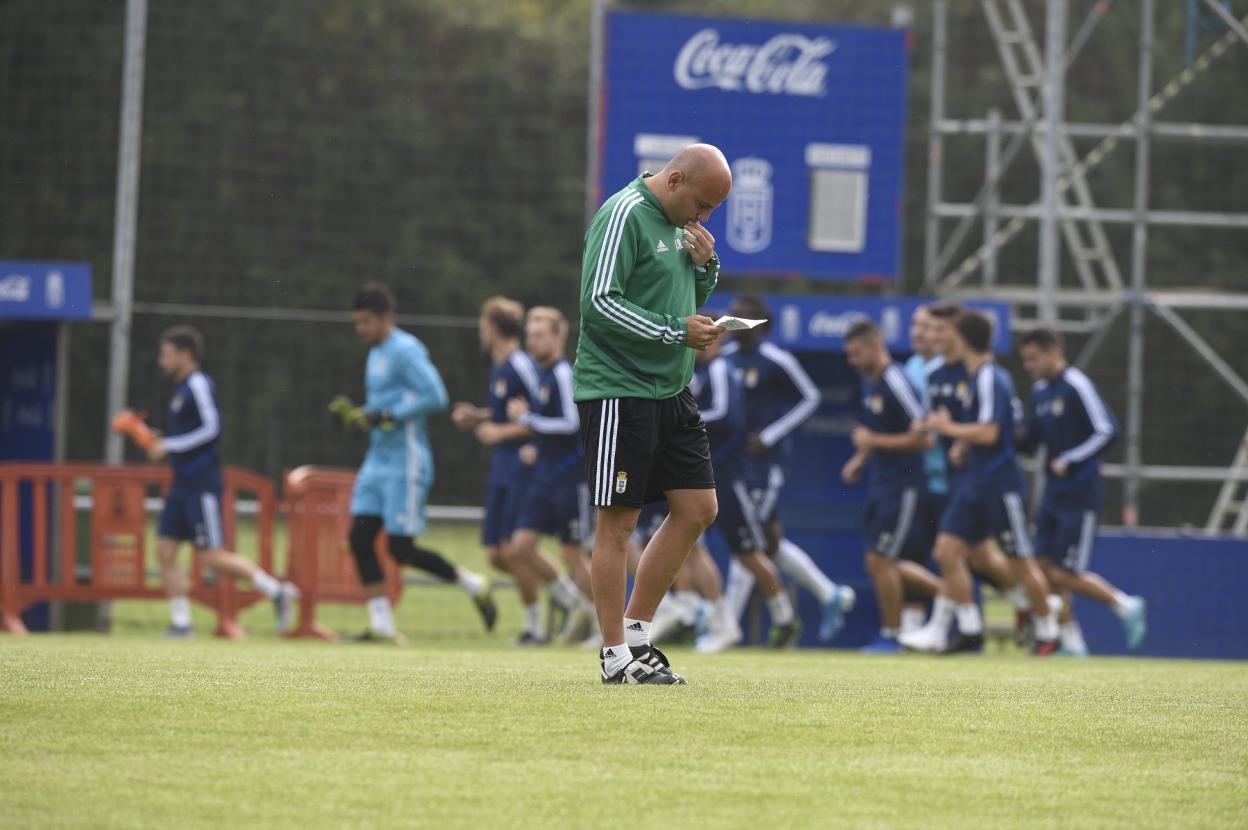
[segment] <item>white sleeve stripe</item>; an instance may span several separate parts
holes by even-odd
[[[818,407],[820,400],[819,391],[793,355],[764,341],[759,352],[783,369],[802,395],[802,400],[783,416],[761,430],[759,434],[760,439],[769,447],[773,446],[810,417]]]
[[[604,299],[609,287],[628,214],[632,208],[642,201],[640,194],[627,194],[618,200],[612,211],[599,253],[599,258],[596,268],[592,296],[593,305],[606,317],[644,337],[653,339],[659,336],[658,327],[643,319],[640,324],[623,319],[616,306],[608,307]]]
[[[619,200],[613,210],[599,255],[592,296],[594,306],[605,316],[622,326],[647,339],[661,339],[670,344],[682,339],[684,333],[667,326],[660,326],[625,307],[609,295],[610,286],[628,215],[634,207],[644,200],[639,193],[627,194]]]
[[[911,386],[901,369],[894,364],[890,364],[885,370],[884,377],[896,397],[913,421],[922,418],[924,413]]]
[[[985,364],[979,371],[979,375],[976,382],[979,396],[979,410],[977,418],[978,423],[988,423],[994,421],[995,395],[995,377],[992,364]]]
[[[526,388],[530,399],[537,397],[539,384],[537,372],[531,359],[523,351],[518,349],[510,355],[509,361]]]
[[[1078,394],[1094,430],[1093,434],[1078,445],[1068,450],[1059,457],[1065,463],[1079,463],[1090,458],[1106,446],[1112,438],[1114,433],[1113,425],[1103,404],[1090,380],[1079,370],[1072,367],[1067,371],[1067,379]]]
[[[201,421],[201,426],[185,434],[164,439],[164,446],[167,452],[185,452],[207,443],[218,436],[220,431],[220,422],[219,413],[213,401],[207,380],[202,373],[197,372],[188,379],[188,385],[194,397]]]
[[[705,423],[712,423],[721,420],[727,416],[729,403],[729,381],[727,363],[723,360],[718,358],[710,363],[708,373],[712,395],[711,406],[702,412],[702,418]]]
[[[659,339],[662,335],[660,328],[648,320],[635,315],[629,316],[618,304],[610,302],[607,297],[628,216],[632,209],[643,200],[640,194],[632,193],[622,196],[613,209],[603,241],[596,270],[593,293],[593,303],[603,315],[639,335],[651,339]]]
[[[530,428],[539,433],[560,435],[573,434],[579,431],[580,424],[578,411],[573,398],[573,382],[571,366],[563,361],[553,369],[562,410],[562,416],[529,415],[525,420]]]

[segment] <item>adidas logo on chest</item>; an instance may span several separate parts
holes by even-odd
[[[657,244],[655,249],[656,253],[664,253],[668,251],[668,248],[661,239]]]

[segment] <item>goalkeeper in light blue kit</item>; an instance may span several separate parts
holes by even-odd
[[[474,599],[488,630],[494,626],[496,609],[484,577],[454,565],[438,553],[415,545],[415,538],[424,532],[426,497],[434,481],[434,465],[426,430],[427,416],[444,411],[448,404],[446,389],[422,342],[395,325],[395,299],[387,286],[371,282],[358,293],[352,306],[355,331],[363,344],[370,346],[366,375],[366,401],[364,407],[344,413],[344,420],[370,428],[370,447],[355,483],[351,505],[350,545],[367,599],[369,627],[357,640],[399,640],[375,547],[377,534],[385,527],[389,553],[399,563],[424,570],[448,583],[455,582]]]

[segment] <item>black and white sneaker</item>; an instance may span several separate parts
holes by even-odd
[[[492,596],[492,587],[488,586],[471,599],[482,618],[483,623],[487,631],[492,631],[496,623],[498,614],[496,604]]]
[[[546,646],[549,642],[547,638],[539,634],[526,630],[513,640],[513,645],[521,647],[533,647]]]
[[[605,673],[605,662],[607,655],[605,651],[600,652],[601,683],[609,685],[636,685],[643,684],[666,685],[687,685],[684,677],[671,671],[668,659],[659,649],[653,646],[630,647],[633,659],[629,664],[619,671],[609,676]]]
[[[978,653],[983,651],[985,639],[982,633],[970,635],[957,632],[944,650],[940,654],[969,653]]]

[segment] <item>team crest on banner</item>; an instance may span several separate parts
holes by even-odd
[[[733,178],[733,190],[728,202],[727,225],[727,241],[730,247],[742,253],[757,253],[766,249],[771,244],[773,189],[771,183],[773,169],[770,163],[760,158],[748,157],[737,160],[732,166]]]

